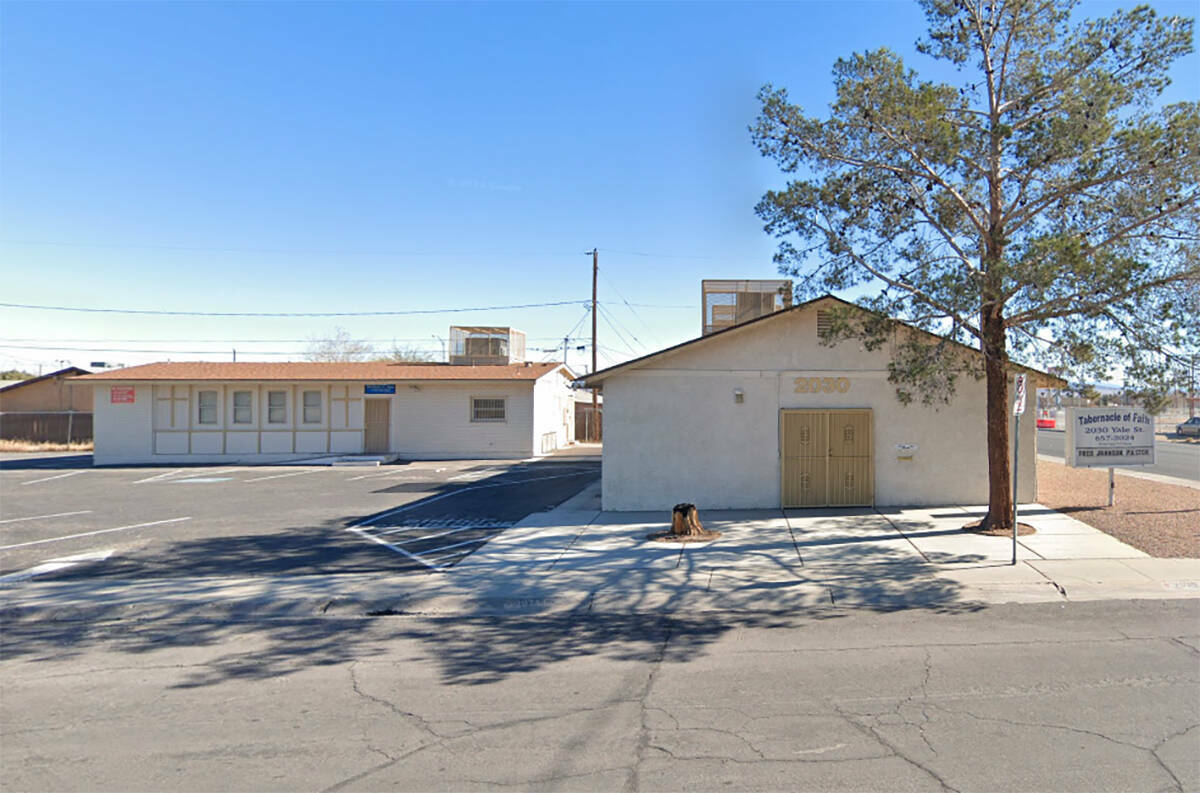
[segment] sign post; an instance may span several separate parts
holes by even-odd
[[[1012,546],[1012,565],[1017,565],[1018,509],[1018,481],[1019,457],[1020,419],[1025,410],[1026,396],[1026,375],[1018,373],[1015,377],[1015,386],[1016,396],[1013,410],[1015,418],[1014,442],[1013,479]]]

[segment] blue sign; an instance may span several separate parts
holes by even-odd
[[[395,384],[364,384],[364,394],[396,394],[396,388]]]

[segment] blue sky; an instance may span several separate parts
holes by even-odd
[[[182,311],[259,312],[395,311],[573,301],[578,305],[387,318],[188,318],[52,312],[0,308],[0,367],[198,359],[278,360],[339,325],[386,348],[392,339],[439,353],[450,324],[508,324],[527,331],[531,348],[553,348],[574,326],[578,337],[591,330],[581,304],[591,296],[591,247],[600,248],[601,366],[698,335],[700,279],[707,277],[771,278],[775,243],[762,230],[752,206],[783,177],[752,147],[747,130],[757,112],[755,93],[765,81],[788,87],[793,99],[817,113],[831,97],[830,68],[837,57],[886,44],[922,70],[930,64],[912,51],[924,23],[916,3],[888,2],[732,4],[0,3],[0,280],[3,302]],[[1178,64],[1167,101],[1200,96],[1200,66],[1195,55]],[[1161,12],[1195,15],[1196,2],[1157,2]],[[1117,5],[1089,2],[1085,13],[1105,13]]]

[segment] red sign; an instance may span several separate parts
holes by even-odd
[[[110,395],[111,403],[115,404],[128,403],[135,403],[135,387],[131,386],[115,386],[110,388]]]

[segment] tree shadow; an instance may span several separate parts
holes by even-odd
[[[448,685],[482,685],[582,657],[685,663],[703,654],[713,643],[739,629],[803,630],[804,625],[847,617],[846,607],[879,612],[916,608],[948,615],[980,610],[983,605],[964,598],[961,584],[935,576],[933,566],[884,543],[848,542],[837,564],[803,565],[789,530],[718,524],[726,537],[700,548],[667,548],[645,541],[646,525],[619,521],[614,525],[592,523],[567,542],[552,526],[514,538],[510,552],[474,561],[467,570],[413,575],[423,586],[403,586],[393,577],[374,578],[375,589],[348,590],[339,586],[338,577],[281,575],[259,580],[251,593],[230,596],[227,577],[190,581],[187,602],[177,597],[175,580],[165,577],[126,582],[137,589],[136,597],[97,599],[95,582],[57,582],[57,609],[45,602],[27,613],[18,605],[5,607],[0,653],[6,663],[67,659],[95,651],[146,658],[183,649],[199,650],[200,660],[183,668],[177,688],[203,687],[233,680],[259,680],[294,674],[313,668],[396,654],[397,642],[415,642],[419,657],[434,662]],[[190,557],[192,570],[205,570],[202,558],[230,538],[210,538],[173,551],[178,562]],[[301,536],[269,549],[296,564],[311,562],[313,552]],[[245,537],[224,552],[249,559],[264,552],[260,538]],[[357,549],[345,549],[350,562]]]

